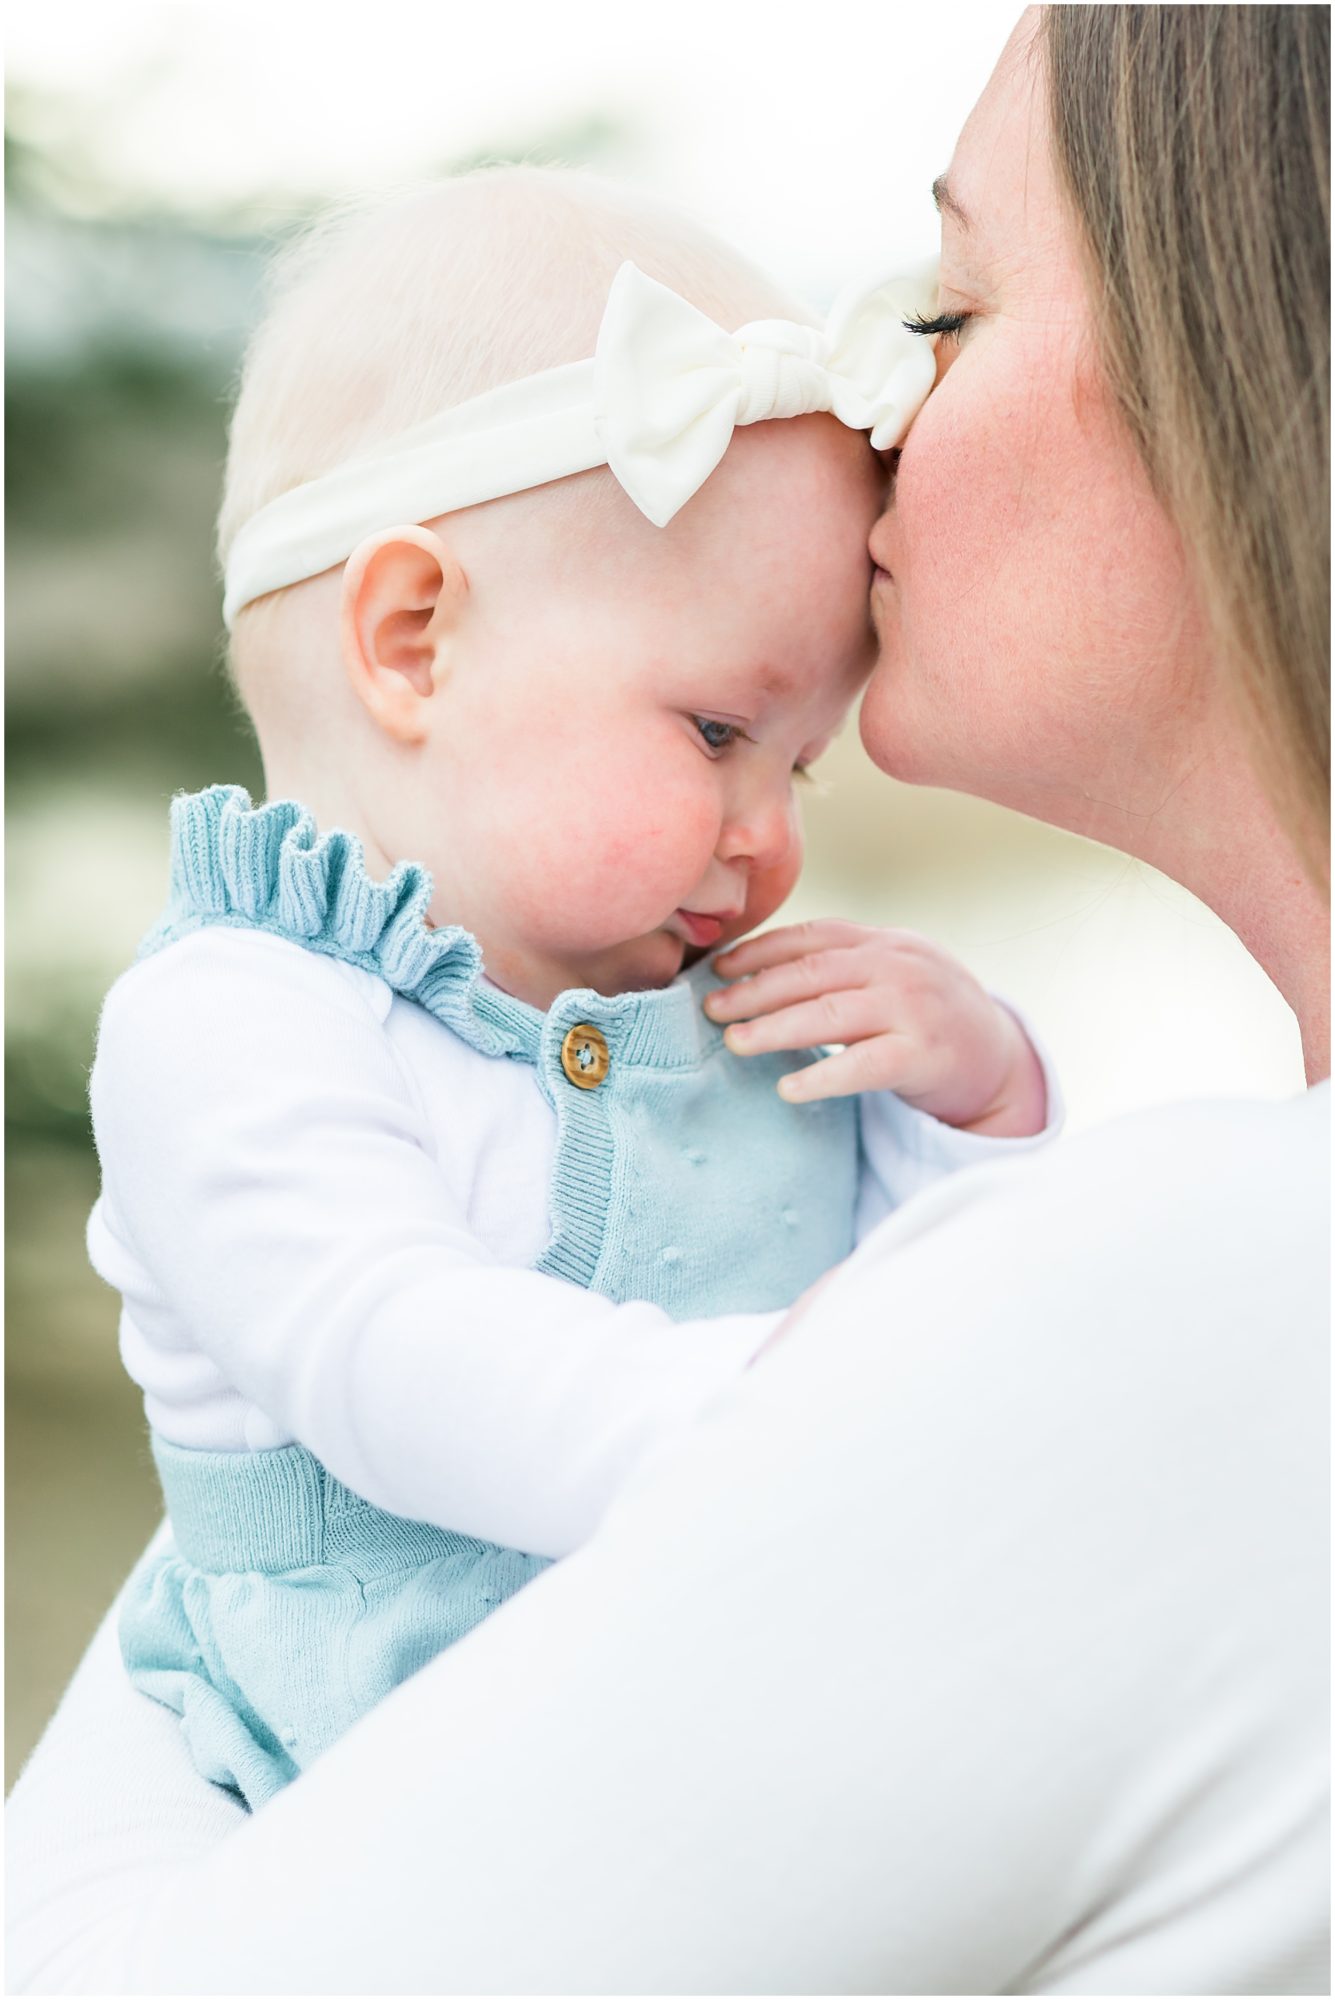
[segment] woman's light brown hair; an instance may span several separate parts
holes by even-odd
[[[1329,354],[1329,9],[1324,6],[1055,5],[1044,11],[1043,35],[1056,159],[1091,252],[1097,316],[1109,378],[1157,489],[1192,554],[1223,662],[1257,727],[1258,764],[1282,817],[1304,850],[1324,871],[1329,807]]]

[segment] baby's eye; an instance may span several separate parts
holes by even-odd
[[[704,743],[712,750],[722,750],[744,737],[744,733],[737,725],[692,715],[692,721]]]

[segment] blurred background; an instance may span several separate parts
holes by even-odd
[[[165,887],[166,803],[173,792],[224,780],[260,787],[253,740],[225,691],[211,537],[229,397],[267,249],[331,196],[498,159],[556,160],[634,179],[690,208],[822,305],[851,271],[931,253],[936,235],[928,190],[1018,11],[1005,0],[927,9],[831,0],[801,23],[759,0],[653,9],[570,0],[564,8],[379,0],[375,10],[238,0],[13,0],[7,19],[8,428],[7,1783],[12,1780],[106,1604],[155,1522],[158,1505],[136,1395],[118,1369],[115,1298],[87,1270],[81,1236],[98,1183],[85,1095],[99,1001],[154,916]],[[1296,1028],[1274,990],[1209,913],[1149,869],[978,802],[898,788],[871,773],[853,736],[835,747],[809,804],[810,866],[790,912],[903,924],[934,933],[1030,1012],[1062,1066],[1075,1126],[1165,1098],[1221,1092],[1280,1096],[1302,1084]]]

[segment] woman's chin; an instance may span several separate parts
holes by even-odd
[[[905,782],[931,782],[918,770],[920,759],[914,755],[922,733],[914,728],[903,686],[900,664],[888,659],[884,649],[864,694],[858,717],[860,739],[871,761],[885,774]]]

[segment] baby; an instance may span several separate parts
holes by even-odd
[[[104,1184],[88,1230],[93,1264],[123,1294],[122,1354],[144,1395],[172,1530],[131,1579],[121,1637],[136,1684],[179,1714],[200,1771],[259,1805],[362,1712],[588,1533],[643,1455],[741,1373],[785,1310],[894,1206],[941,1173],[1044,1133],[1049,1085],[1019,1021],[924,940],[832,923],[738,941],[781,906],[801,867],[794,786],[841,726],[870,668],[867,532],[881,505],[882,461],[932,382],[931,344],[906,331],[892,290],[855,295],[818,329],[762,276],[698,228],[640,198],[581,177],[519,168],[450,183],[327,230],[291,265],[248,357],[231,439],[221,530],[234,670],[262,749],[269,805],[224,786],[174,802],[170,905],[103,1010],[91,1097]]]

